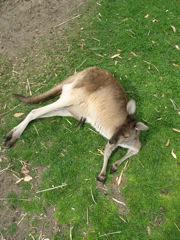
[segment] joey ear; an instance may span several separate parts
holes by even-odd
[[[136,129],[141,131],[145,131],[149,129],[149,127],[145,125],[145,124],[141,122],[137,122],[136,125],[135,129],[136,127]]]
[[[126,108],[129,115],[133,115],[135,113],[136,109],[136,105],[135,100],[131,99],[127,104],[127,107]]]

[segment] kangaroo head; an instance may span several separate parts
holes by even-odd
[[[127,116],[125,121],[123,125],[120,126],[114,134],[109,141],[110,144],[115,144],[117,143],[122,144],[123,142],[127,142],[132,140],[136,138],[136,136],[139,136],[140,131],[143,131],[148,130],[148,126],[147,126],[143,123],[136,120],[134,116],[136,109],[136,104],[134,100],[130,100],[128,103],[126,108],[127,112]]]

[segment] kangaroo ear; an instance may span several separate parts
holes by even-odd
[[[149,129],[149,127],[145,125],[145,124],[141,122],[137,122],[135,127],[136,129],[141,131],[145,131]]]
[[[126,108],[129,115],[133,115],[135,113],[136,109],[136,105],[135,100],[131,99],[127,104],[127,108]]]

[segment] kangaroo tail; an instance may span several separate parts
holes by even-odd
[[[37,96],[31,97],[26,97],[22,95],[18,94],[14,94],[16,93],[12,94],[22,102],[27,103],[34,104],[49,100],[50,99],[55,97],[56,96],[61,94],[63,85],[66,84],[71,83],[73,81],[73,77],[70,77],[64,80],[60,83],[49,90]]]

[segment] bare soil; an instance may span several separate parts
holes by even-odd
[[[24,48],[32,47],[33,42],[38,42],[42,37],[51,42],[54,38],[54,34],[60,38],[63,36],[63,28],[67,27],[68,21],[72,18],[78,15],[80,8],[84,5],[87,0],[1,0],[0,3],[0,54],[12,57],[12,56],[16,57],[20,49]]]
[[[13,239],[23,240],[24,239],[32,239],[32,236],[37,236],[38,239],[44,239],[50,237],[54,233],[59,232],[63,235],[63,230],[64,226],[59,224],[55,221],[54,216],[55,206],[48,206],[44,205],[44,212],[39,214],[32,213],[27,211],[23,211],[18,205],[18,201],[30,201],[35,198],[33,198],[33,192],[37,189],[38,185],[38,179],[34,178],[31,183],[32,188],[31,191],[32,197],[28,198],[20,198],[22,189],[16,182],[17,182],[16,174],[9,170],[1,171],[0,178],[1,185],[0,196],[1,196],[0,201],[0,218],[1,216],[0,223],[0,239],[8,240]],[[37,176],[41,176],[41,168],[37,168]]]

